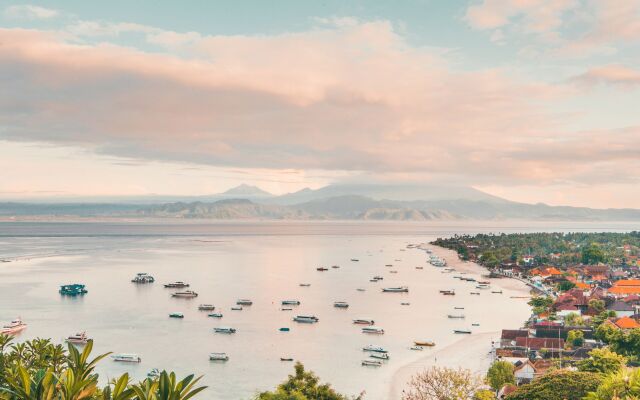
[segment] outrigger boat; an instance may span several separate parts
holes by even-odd
[[[439,292],[444,295],[455,295],[455,291],[453,290],[440,290]]]
[[[70,343],[78,345],[86,345],[89,339],[86,334],[86,332],[81,332],[73,335],[68,336],[65,340],[67,343]]]
[[[300,283],[299,286],[302,287],[309,287],[312,285],[308,283]]]
[[[383,364],[379,361],[373,360],[363,360],[361,364],[363,365],[361,366],[372,366],[379,367]]]
[[[397,287],[383,288],[382,291],[385,292],[408,292],[409,290],[407,286],[403,286],[401,287]]]
[[[184,318],[184,314],[179,312],[172,312],[174,313],[170,313],[169,316],[171,318],[177,318],[181,319]]]
[[[175,281],[177,282],[172,282],[164,285],[165,288],[183,288],[191,286],[187,283],[180,281]]]
[[[330,268],[337,269],[341,268],[340,267],[339,265],[334,265]]]
[[[230,309],[233,311],[242,311],[243,309],[243,307],[241,306],[232,306]]]
[[[426,346],[430,347],[435,346],[435,342],[431,341],[414,341],[414,344],[417,346],[423,347]]]
[[[448,314],[448,318],[453,319],[463,319],[466,317],[462,314]]]
[[[368,345],[362,348],[363,351],[371,352],[384,353],[388,353],[388,351],[381,347],[372,345]]]
[[[350,305],[346,302],[342,301],[336,301],[338,302],[334,302],[334,307],[337,308],[348,308],[349,306]]]
[[[454,307],[454,309],[460,310],[464,310],[464,307]]]
[[[20,332],[25,329],[26,329],[27,325],[27,324],[23,322],[20,318],[16,318],[18,319],[13,320],[8,324],[4,326],[0,329],[0,334],[10,335],[14,335]]]
[[[300,305],[301,303],[300,301],[296,300],[284,300],[280,303],[283,305]]]
[[[470,292],[471,295],[480,295],[480,293],[478,292]]]
[[[383,334],[385,333],[384,329],[377,327],[369,326],[371,327],[366,327],[362,328],[362,333],[371,334]]]
[[[208,314],[209,317],[218,318],[222,318],[223,316],[223,314],[221,313],[212,313]]]
[[[328,271],[328,268],[324,267],[319,267],[315,269],[318,271],[322,271],[320,272],[327,271]]]
[[[282,357],[281,356],[280,361],[286,362],[290,362],[295,360],[294,359],[290,357]]]
[[[253,304],[252,300],[248,299],[240,299],[236,301],[237,306],[238,305],[246,306],[250,306]]]
[[[209,358],[212,361],[227,361],[229,360],[229,356],[225,353],[210,353]]]
[[[389,360],[389,356],[388,353],[374,353],[370,354],[370,356],[371,358],[383,360]]]
[[[364,325],[374,325],[374,320],[370,319],[357,319],[353,320],[354,325],[355,324]]]
[[[359,260],[360,259],[352,258],[351,257],[351,261],[354,262],[358,262]]]
[[[419,346],[413,346],[409,348],[411,349],[410,350],[422,351],[423,349],[423,347]]]
[[[502,290],[498,290],[500,291],[492,291],[491,293],[497,294],[501,294],[503,293]]]
[[[286,327],[283,327],[279,328],[279,331],[284,332],[289,332],[290,330],[290,328]]]
[[[459,334],[470,334],[472,333],[471,330],[457,329],[459,330],[454,330],[454,333]]]
[[[132,354],[120,353],[122,354],[118,354],[111,356],[114,361],[119,362],[139,363],[141,362],[141,358],[136,354]]]
[[[216,327],[215,329],[214,327],[214,332],[217,333],[229,334],[236,333],[236,329],[235,328],[227,327]]]
[[[211,311],[215,310],[215,306],[211,304],[201,304],[198,306],[198,310],[203,311]]]
[[[176,292],[172,294],[172,297],[181,298],[194,298],[198,296],[198,292],[197,294],[196,292],[189,290],[181,292]]]

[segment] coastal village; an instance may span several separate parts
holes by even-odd
[[[637,231],[626,234],[613,234],[592,238],[585,234],[539,234],[458,236],[447,239],[439,239],[432,243],[456,251],[462,260],[476,262],[488,268],[492,278],[513,278],[526,283],[531,289],[532,297],[528,304],[532,307],[532,315],[522,326],[506,327],[502,330],[499,341],[491,344],[493,361],[512,363],[513,380],[496,389],[498,398],[516,399],[528,397],[513,397],[520,387],[558,370],[604,372],[593,366],[600,360],[593,358],[610,356],[633,368],[640,365],[640,237]]]

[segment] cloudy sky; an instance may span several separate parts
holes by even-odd
[[[159,194],[211,194],[242,183],[254,184],[277,194],[337,182],[451,182],[475,187],[513,200],[599,207],[640,207],[640,0],[529,0],[277,1],[125,1],[92,2],[78,1],[0,2],[0,199]]]

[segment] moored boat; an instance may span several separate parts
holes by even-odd
[[[181,319],[184,318],[184,314],[180,312],[172,312],[174,313],[170,313],[169,316],[171,318],[177,318]]]
[[[217,333],[229,334],[236,333],[236,329],[235,328],[227,327],[216,327],[215,329],[214,327],[214,332]]]
[[[463,329],[458,329],[453,331],[455,332],[453,333],[460,334],[469,334],[473,333],[469,330]]]
[[[455,291],[453,290],[440,290],[439,292],[444,295],[455,295]]]
[[[238,305],[246,306],[250,306],[253,304],[252,300],[248,299],[240,299],[236,301],[237,306]]]
[[[289,332],[290,330],[290,328],[286,327],[283,327],[279,328],[279,331],[284,332]]]
[[[337,308],[348,308],[349,306],[350,305],[346,302],[342,301],[337,301],[335,302],[334,303],[334,307]]]
[[[501,294],[503,293],[502,290],[498,290],[500,291],[491,291],[491,293],[497,294]]]
[[[211,311],[215,310],[215,306],[211,304],[201,304],[198,306],[198,310],[203,311]]]
[[[383,360],[389,360],[389,356],[388,353],[373,353],[369,355],[371,358]]]
[[[373,319],[356,319],[352,321],[354,324],[365,325],[374,325],[374,323],[375,323]]]
[[[210,353],[209,358],[212,361],[227,361],[229,360],[229,356],[225,353],[218,352],[216,353]]]
[[[300,283],[299,286],[302,287],[309,287],[312,285],[308,283]]]
[[[379,361],[375,360],[363,360],[361,364],[363,365],[361,366],[372,366],[379,367],[383,364]]]
[[[422,351],[423,349],[423,347],[421,346],[413,346],[409,348],[411,349],[409,350]]]
[[[404,286],[400,287],[395,287],[383,288],[382,291],[385,292],[408,292],[409,290],[407,286]]]
[[[478,292],[470,292],[471,295],[480,295],[480,293]]]
[[[281,356],[280,361],[286,362],[290,362],[295,360],[294,359],[290,357],[282,357]]]
[[[131,281],[131,282],[141,284],[153,283],[155,281],[154,277],[146,273],[137,273],[137,274]]]
[[[317,317],[313,316],[302,315],[298,315],[293,318],[293,321],[301,323],[315,323],[319,321],[319,319]]]
[[[243,307],[241,306],[232,306],[230,309],[233,311],[242,311],[243,309]]]
[[[196,292],[189,290],[185,291],[172,293],[172,297],[181,298],[194,298],[198,296],[198,292],[197,294]]]
[[[435,342],[431,341],[414,341],[414,344],[417,346],[423,347],[425,346],[430,347],[435,346]]]
[[[360,259],[352,258],[351,257],[351,261],[354,262],[358,262],[359,260]]]
[[[16,318],[18,319],[13,320],[8,324],[4,326],[0,329],[0,334],[10,335],[14,335],[26,329],[27,325],[27,324],[22,321],[21,318]]]
[[[141,358],[136,354],[123,353],[119,354],[116,354],[111,356],[114,361],[119,362],[141,363]]]
[[[164,285],[165,288],[183,288],[191,286],[187,283],[180,281],[176,281],[174,282],[173,282],[165,284]]]
[[[318,271],[325,272],[323,271],[328,271],[328,268],[324,267],[317,267],[316,270]]]
[[[302,303],[298,300],[284,300],[280,302],[282,303],[280,304],[285,305],[299,305]]]
[[[212,313],[208,314],[209,317],[218,318],[222,318],[223,316],[223,314],[221,313]]]
[[[464,319],[465,317],[465,315],[461,314],[448,314],[448,318],[453,319]]]
[[[383,353],[387,353],[388,351],[381,347],[372,345],[368,345],[362,348],[363,351],[372,352]]]
[[[81,332],[69,336],[64,340],[67,341],[65,342],[80,345],[88,344],[87,343],[89,339],[86,334],[86,332]]]
[[[60,288],[59,292],[61,295],[70,296],[74,296],[83,295],[87,293],[88,293],[88,291],[85,286],[84,284],[69,284],[67,285],[62,285]]]
[[[370,326],[368,327],[363,327],[362,329],[362,333],[371,334],[383,334],[385,333],[384,329],[378,327]]]

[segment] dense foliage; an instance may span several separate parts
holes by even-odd
[[[579,232],[575,233],[528,233],[495,235],[491,234],[465,235],[457,235],[450,238],[440,238],[431,243],[457,251],[463,259],[475,258],[487,267],[493,267],[504,261],[521,262],[524,255],[533,255],[536,264],[551,264],[560,266],[575,263],[595,264],[599,262],[607,262],[617,259],[622,263],[626,262],[626,256],[637,255],[640,247],[640,232],[634,231],[627,233],[614,233],[610,232],[596,233]],[[621,248],[625,245],[631,245],[631,252],[626,252]]]
[[[511,362],[505,361],[495,361],[487,371],[486,379],[488,384],[496,391],[500,390],[505,384],[515,384],[514,370],[514,366]]]
[[[596,329],[596,338],[600,339],[607,343],[612,351],[628,358],[632,363],[637,364],[640,360],[640,329],[620,330],[608,324],[603,323]]]
[[[616,373],[606,376],[596,390],[588,394],[585,398],[585,400],[607,400],[626,399],[630,400],[640,398],[640,370],[636,369],[624,369]]]
[[[329,384],[320,384],[319,379],[313,372],[305,371],[304,366],[299,362],[295,364],[293,375],[289,375],[288,379],[277,387],[275,391],[264,392],[257,395],[257,400],[343,400],[347,400],[347,397],[334,391]]]
[[[519,386],[517,390],[505,398],[508,400],[580,400],[590,392],[594,392],[598,387],[602,380],[602,375],[591,372],[579,372],[559,370],[547,374],[534,380],[530,383],[525,385]]]
[[[473,400],[481,389],[483,385],[482,379],[468,370],[462,369],[455,369],[443,367],[432,367],[413,376],[410,382],[407,390],[403,392],[402,400]]]
[[[12,337],[0,334],[0,400],[152,400],[189,400],[207,387],[195,387],[200,378],[190,375],[179,381],[174,374],[164,371],[155,378],[150,378],[138,383],[130,382],[128,374],[124,374],[100,389],[98,374],[94,372],[97,363],[109,354],[104,354],[90,360],[93,342],[89,341],[81,352],[71,344],[66,351],[61,345],[55,345],[46,339],[36,339],[22,343],[12,343]]]
[[[590,357],[578,362],[577,366],[580,371],[589,372],[597,372],[607,374],[617,373],[624,368],[627,362],[627,358],[614,352],[607,348],[600,349],[594,349],[589,353]]]

